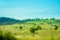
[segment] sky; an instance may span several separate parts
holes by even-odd
[[[29,19],[34,18],[54,18],[52,17],[59,19],[60,19],[60,0],[0,0],[0,17],[7,17],[19,19],[28,19],[31,18]]]

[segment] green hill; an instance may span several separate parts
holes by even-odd
[[[4,17],[0,17],[0,25],[12,24],[19,23],[22,21],[18,20],[12,18]]]

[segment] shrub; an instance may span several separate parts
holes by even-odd
[[[34,34],[35,32],[35,28],[31,27],[30,30],[30,32]]]
[[[58,28],[58,26],[56,25],[54,25],[56,31]]]
[[[24,29],[22,28],[24,27],[20,26],[20,30]]]
[[[41,30],[43,29],[39,26],[38,26],[34,29],[37,30]]]

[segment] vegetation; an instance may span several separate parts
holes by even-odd
[[[57,25],[53,25],[55,26],[55,30],[58,30],[58,26]]]
[[[22,28],[24,27],[20,26],[20,30],[24,29]]]
[[[35,30],[41,30],[43,29],[39,26],[37,26]]]
[[[5,33],[0,30],[0,40],[16,40],[16,38],[9,32],[7,32]]]
[[[8,25],[0,25],[0,40],[60,40],[60,20],[58,19],[47,19],[49,20],[45,19],[36,19],[38,18],[35,19],[23,20],[22,23],[18,23],[10,25],[6,24]],[[3,21],[3,23],[4,23],[4,22]],[[1,24],[1,23],[0,22],[0,24]]]
[[[30,32],[34,34],[35,32],[35,28],[31,27],[30,30]]]

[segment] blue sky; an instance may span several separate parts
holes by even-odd
[[[51,17],[59,18],[60,20],[60,0],[0,0],[0,17],[9,17],[18,19],[22,19],[35,18],[53,18]]]

